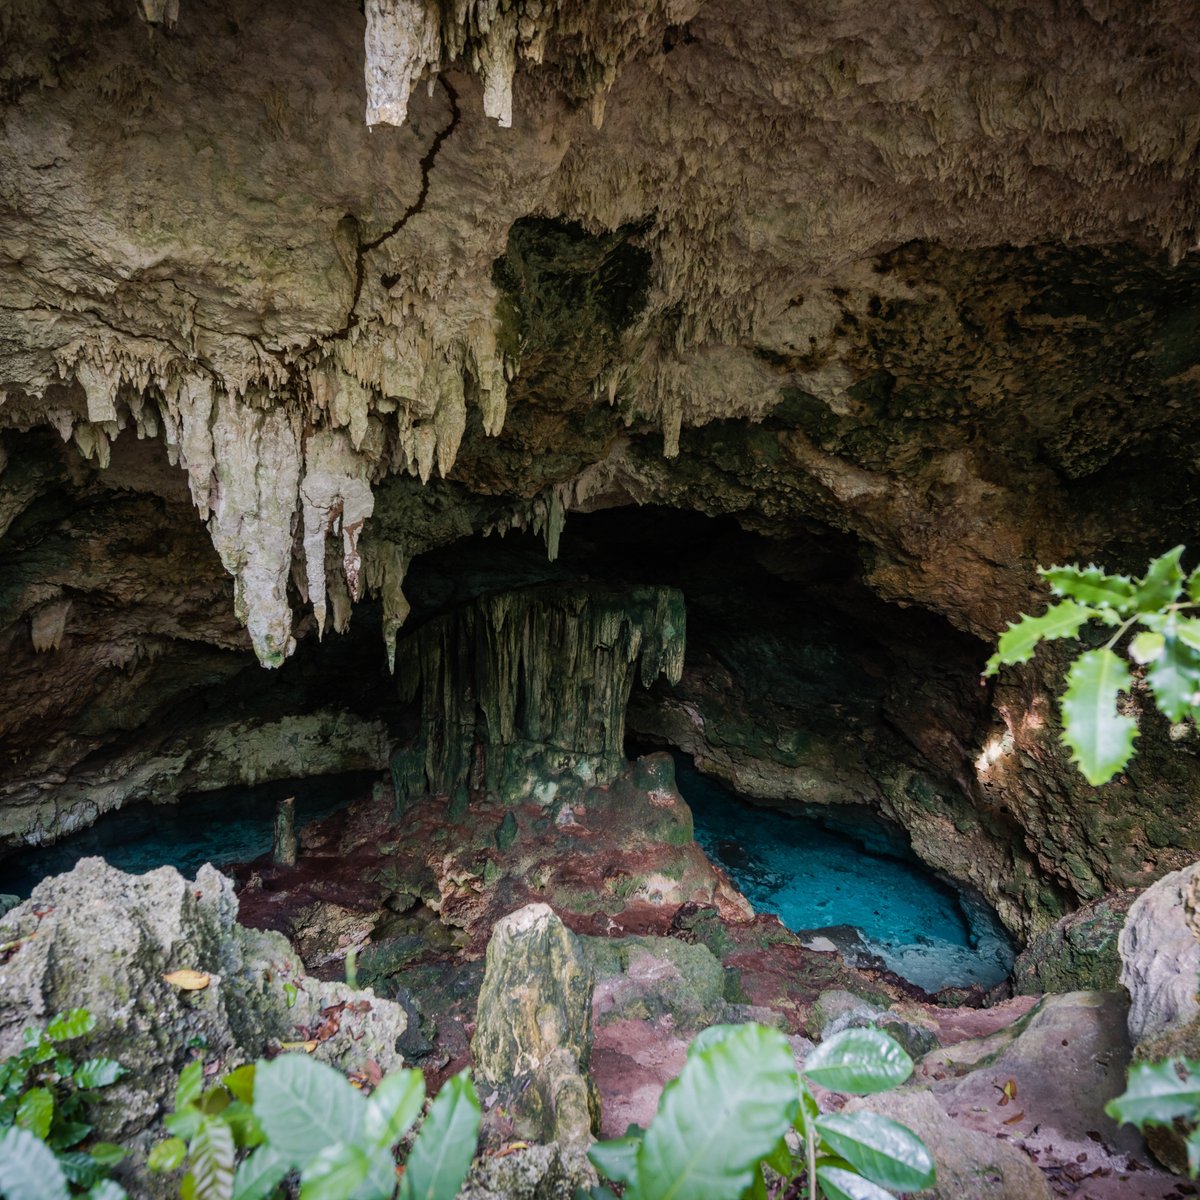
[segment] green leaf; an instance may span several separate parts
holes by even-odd
[[[807,1058],[802,1069],[805,1076],[829,1090],[859,1094],[877,1093],[897,1086],[908,1078],[914,1070],[912,1059],[894,1039],[877,1029],[847,1029],[821,1043]]]
[[[1159,1063],[1136,1063],[1131,1066],[1126,1092],[1109,1101],[1105,1108],[1106,1113],[1119,1123],[1131,1123],[1141,1130],[1147,1124],[1160,1125],[1169,1124],[1177,1117],[1193,1117],[1200,1113],[1200,1063],[1178,1058]],[[1179,1069],[1185,1073],[1181,1079]]]
[[[232,1200],[236,1153],[232,1133],[227,1125],[217,1119],[205,1119],[189,1148],[194,1186],[195,1200]]]
[[[252,1104],[256,1065],[252,1063],[243,1065],[228,1073],[222,1079],[222,1084],[236,1099],[247,1104]]]
[[[127,1157],[129,1151],[124,1147],[113,1143],[99,1142],[90,1146],[88,1151],[94,1159],[107,1169],[117,1165]]]
[[[815,1122],[824,1143],[866,1177],[882,1187],[910,1192],[932,1186],[936,1178],[933,1159],[919,1137],[899,1122],[875,1113],[864,1111],[849,1114],[841,1113],[824,1115]]]
[[[171,1137],[156,1144],[152,1149],[147,1159],[147,1166],[150,1171],[158,1173],[170,1172],[179,1168],[185,1160],[187,1149],[185,1141],[179,1137]]]
[[[88,1090],[109,1086],[126,1074],[125,1069],[114,1060],[103,1058],[92,1058],[85,1061],[75,1068],[74,1077],[77,1087]]]
[[[257,1149],[239,1166],[235,1176],[232,1200],[264,1200],[284,1178],[290,1169],[289,1163],[271,1145],[263,1145]]]
[[[91,1032],[95,1028],[96,1019],[86,1008],[76,1008],[56,1016],[47,1026],[45,1032],[47,1038],[54,1043],[72,1040]]]
[[[1161,656],[1164,650],[1166,638],[1160,633],[1143,630],[1132,639],[1129,646],[1130,657],[1139,664],[1145,664],[1153,661]]]
[[[465,1070],[443,1085],[432,1105],[407,1161],[401,1189],[401,1200],[453,1200],[467,1174],[474,1156],[481,1120],[480,1105],[469,1076]]]
[[[47,1140],[48,1145],[55,1150],[65,1150],[81,1142],[92,1130],[92,1125],[81,1122],[65,1122],[60,1120],[52,1126],[51,1132]]]
[[[363,1098],[338,1071],[303,1054],[289,1054],[257,1065],[254,1108],[268,1141],[291,1166],[302,1167],[328,1146],[341,1142],[359,1143],[366,1106]]]
[[[1072,758],[1091,785],[1098,786],[1106,782],[1125,766],[1132,755],[1134,739],[1137,735],[1136,721],[1117,712],[1117,693],[1132,686],[1128,667],[1111,649],[1103,648],[1082,653],[1072,665],[1067,675],[1068,687],[1062,699],[1063,741],[1073,752]]]
[[[795,1119],[793,1123],[795,1128],[803,1137],[807,1137],[809,1132],[820,1113],[819,1105],[809,1090],[803,1079],[801,1078],[799,1090],[800,1102]]]
[[[57,1159],[61,1170],[69,1183],[81,1187],[88,1188],[105,1174],[105,1168],[88,1153],[83,1151],[58,1154]]]
[[[127,1191],[113,1180],[106,1179],[95,1183],[87,1193],[87,1200],[128,1200]]]
[[[1200,602],[1200,567],[1197,567],[1188,577],[1186,583],[1186,590],[1189,599],[1194,602]]]
[[[1200,1126],[1192,1130],[1186,1141],[1188,1160],[1188,1172],[1190,1177],[1194,1179],[1200,1171]]]
[[[1029,661],[1040,641],[1076,637],[1080,628],[1089,620],[1101,616],[1097,609],[1080,605],[1072,600],[1063,600],[1047,609],[1039,618],[1023,615],[1002,634],[998,642],[996,651],[987,662],[983,673],[985,677],[995,675],[1001,665],[1011,665]]]
[[[44,1142],[48,1137],[55,1110],[54,1094],[46,1087],[38,1087],[29,1090],[21,1097],[16,1114],[16,1124],[28,1130]]]
[[[817,1177],[821,1184],[826,1200],[895,1200],[893,1194],[852,1171],[841,1168],[821,1166],[817,1168]]]
[[[367,1101],[364,1130],[369,1143],[375,1147],[391,1149],[411,1126],[420,1112],[425,1098],[424,1078],[420,1071],[405,1069],[391,1073],[381,1081]]]
[[[1135,589],[1132,581],[1127,576],[1109,575],[1093,564],[1085,568],[1069,565],[1039,570],[1039,574],[1049,583],[1054,594],[1059,597],[1068,598],[1090,607],[1115,609],[1126,613],[1131,607]]]
[[[7,1200],[68,1200],[67,1183],[52,1151],[32,1133],[25,1129],[11,1128],[0,1137],[0,1194]]]
[[[1200,651],[1195,650],[1178,636],[1179,620],[1172,613],[1160,624],[1160,634],[1151,636],[1160,636],[1163,643],[1162,653],[1148,666],[1146,679],[1153,691],[1158,708],[1171,721],[1180,721],[1190,714],[1200,690]]]
[[[1132,610],[1141,613],[1156,612],[1177,599],[1184,577],[1179,562],[1185,548],[1181,544],[1151,562],[1144,577],[1137,583],[1131,606]]]
[[[690,1052],[681,1074],[664,1088],[657,1115],[645,1135],[638,1156],[637,1183],[626,1192],[627,1200],[723,1200],[740,1194],[751,1182],[759,1160],[771,1152],[793,1118],[798,1104],[799,1082],[789,1043],[778,1030],[747,1023]]]
[[[221,1112],[221,1119],[231,1128],[237,1147],[248,1148],[259,1145],[265,1138],[258,1118],[251,1106],[240,1100],[234,1100]]]
[[[299,1200],[348,1200],[366,1179],[370,1168],[370,1159],[361,1147],[346,1142],[327,1146],[303,1169]]]
[[[204,1118],[195,1105],[189,1105],[181,1111],[167,1115],[163,1120],[163,1124],[168,1132],[187,1141],[194,1137]]]
[[[590,1160],[604,1178],[624,1184],[632,1184],[636,1178],[637,1166],[637,1155],[643,1139],[644,1130],[634,1134],[628,1134],[621,1138],[595,1143],[587,1152]]]
[[[180,1074],[175,1096],[175,1110],[178,1114],[188,1105],[198,1100],[203,1090],[204,1081],[203,1068],[203,1061],[195,1060],[187,1065]]]

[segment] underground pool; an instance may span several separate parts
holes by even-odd
[[[853,965],[867,965],[872,958],[880,960],[893,972],[931,993],[947,987],[994,986],[1007,978],[1013,963],[1013,945],[985,903],[954,888],[923,867],[900,837],[864,814],[858,836],[830,827],[811,806],[794,815],[751,804],[695,768],[690,759],[676,755],[678,789],[693,811],[697,841],[712,860],[722,865],[756,911],[775,914],[787,928],[812,937],[808,944],[835,945]]]
[[[277,801],[288,796],[296,796],[296,829],[331,813],[368,791],[378,776],[370,772],[262,783],[253,787],[237,787],[184,797],[180,802],[168,805],[138,804],[103,815],[94,825],[46,847],[22,850],[0,862],[0,893],[27,898],[40,879],[69,870],[83,857],[100,856],[117,868],[137,875],[168,864],[190,878],[207,861],[219,866],[252,860],[271,849],[274,813]]]

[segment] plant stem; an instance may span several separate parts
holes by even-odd
[[[805,1121],[805,1131],[807,1162],[807,1169],[809,1184],[809,1200],[818,1200],[816,1170],[816,1147],[815,1132],[808,1121]]]

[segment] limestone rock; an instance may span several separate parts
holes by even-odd
[[[592,973],[577,939],[546,904],[529,904],[497,922],[487,949],[485,973],[478,1004],[477,1025],[471,1047],[477,1076],[497,1091],[502,1103],[538,1142],[556,1141],[569,1148],[585,1146],[598,1119],[598,1106],[587,1074],[591,1048]]]
[[[872,1023],[883,1012],[881,1008],[848,991],[841,989],[831,989],[821,993],[813,1004],[809,1014],[806,1026],[809,1036],[817,1040],[823,1040],[850,1027],[863,1027]]]
[[[1016,994],[1058,993],[1079,990],[1114,990],[1120,981],[1121,961],[1118,951],[1118,939],[1134,897],[1130,892],[1090,903],[1063,917],[1048,929],[1035,936],[1017,958],[1012,973],[1012,984]]]
[[[599,1024],[631,1019],[653,1021],[668,1016],[676,1029],[695,1029],[720,1022],[726,1009],[724,969],[707,947],[666,937],[638,936],[621,938],[590,937],[584,940],[585,953],[595,972],[594,1014]]]
[[[206,864],[191,882],[168,866],[141,876],[126,875],[97,858],[82,859],[71,872],[41,882],[27,901],[0,918],[0,941],[19,943],[0,969],[0,1058],[19,1048],[23,1029],[73,1007],[86,1007],[97,1019],[97,1029],[80,1045],[87,1055],[103,1055],[120,1061],[130,1073],[105,1094],[96,1123],[99,1135],[118,1142],[142,1133],[170,1108],[178,1073],[194,1055],[189,1046],[202,1045],[205,1059],[231,1067],[258,1057],[271,1045],[315,1038],[314,1057],[346,1069],[360,1069],[372,1058],[386,1071],[403,1065],[395,1043],[407,1027],[403,1009],[370,993],[310,978],[282,935],[240,927],[231,881]],[[164,980],[164,975],[185,967],[209,974],[208,987],[183,992]],[[297,988],[290,1008],[286,982]]]
[[[1129,1033],[1135,1044],[1183,1025],[1200,1015],[1200,1006],[1197,1002],[1197,982],[1200,971],[1200,944],[1188,923],[1184,900],[1200,874],[1200,863],[1166,875],[1133,902],[1117,942],[1122,964],[1120,981],[1130,994]]]
[[[1051,1200],[1052,1194],[1044,1176],[1030,1158],[1015,1147],[992,1136],[966,1129],[955,1123],[929,1091],[913,1089],[853,1099],[845,1107],[846,1112],[869,1111],[889,1117],[907,1126],[921,1137],[935,1160],[937,1172],[937,1186],[920,1194],[930,1200]]]

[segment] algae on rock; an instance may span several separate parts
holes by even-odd
[[[646,687],[660,674],[677,683],[682,671],[686,618],[681,593],[669,588],[635,587],[622,591],[548,585],[482,597],[423,626],[397,648],[397,681],[402,700],[420,699],[420,729],[414,743],[391,760],[399,805],[419,793],[460,793],[470,785],[516,799],[531,792],[548,805],[566,785],[586,785],[615,776],[623,762],[625,712],[637,667]]]

